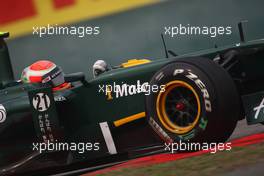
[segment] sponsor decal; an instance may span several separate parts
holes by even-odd
[[[99,90],[98,91],[99,93],[103,93],[107,96],[107,100],[112,100],[113,98],[117,98],[131,96],[138,94],[143,93],[147,96],[151,94],[152,93],[156,93],[160,91],[163,92],[165,92],[165,85],[151,85],[147,82],[140,83],[142,82],[139,80],[138,79],[136,84],[132,84],[122,83],[121,85],[114,82],[113,84],[103,85],[98,85]]]
[[[28,92],[31,108],[33,121],[36,132],[39,142],[42,142],[47,143],[48,141],[53,142],[56,140],[60,141],[65,139],[64,138],[63,130],[61,127],[59,123],[58,114],[57,116],[56,106],[52,90],[50,87],[46,87],[42,88],[39,88]]]
[[[0,123],[1,123],[5,122],[7,114],[5,107],[1,104],[0,105]]]
[[[191,139],[195,137],[196,133],[196,130],[194,129],[188,133],[184,135],[180,135],[179,137],[180,141],[186,141]]]
[[[54,100],[57,102],[62,102],[67,100],[64,96],[60,95],[56,96],[55,95]]]
[[[106,92],[107,96],[107,100],[112,100],[113,98],[112,93],[109,87],[108,86]]]
[[[42,112],[47,111],[49,109],[50,105],[50,99],[48,95],[44,93],[37,93],[33,98],[32,102],[33,106],[37,111]]]
[[[211,104],[210,97],[209,93],[205,85],[199,78],[196,74],[192,73],[191,70],[177,69],[176,68],[173,74],[173,76],[175,76],[179,74],[184,74],[185,78],[186,77],[195,83],[198,87],[202,93],[203,94],[205,109],[208,112],[212,112],[212,108]]]
[[[107,122],[103,122],[99,124],[104,138],[109,154],[114,155],[112,154],[117,154],[117,150],[115,144],[111,133],[110,128]]]
[[[173,141],[169,135],[164,131],[152,117],[151,118],[150,116],[149,123],[156,133],[165,141],[169,143],[172,143]]]
[[[175,69],[173,73],[173,76],[176,76],[180,74],[183,75],[190,80],[194,82],[197,87],[199,88],[204,100],[204,105],[206,112],[212,112],[212,106],[209,93],[206,86],[202,80],[195,74],[190,70],[182,69]],[[198,132],[198,130],[205,130],[207,126],[208,122],[208,119],[205,117],[201,117],[198,128],[194,129],[189,133],[180,137],[185,140],[186,140],[190,139],[194,137],[196,132]]]
[[[160,81],[164,76],[164,74],[165,73],[161,72],[155,77],[156,81]]]
[[[190,139],[194,138],[199,131],[204,130],[206,129],[208,122],[208,120],[206,119],[207,118],[201,117],[201,119],[199,123],[199,128],[196,128],[189,132],[189,133],[182,135],[177,136],[178,140],[183,141],[192,140]]]
[[[254,118],[257,119],[258,119],[258,118],[260,114],[260,113],[262,109],[264,114],[264,98],[263,98],[260,104],[258,105],[260,106],[255,107],[254,110],[256,112]]]
[[[202,116],[199,126],[199,127],[204,130],[205,130],[206,126],[207,126],[208,120],[203,118]]]

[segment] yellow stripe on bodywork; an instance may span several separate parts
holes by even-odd
[[[146,59],[130,59],[132,60],[128,60],[126,63],[122,63],[121,65],[124,69],[125,68],[131,67],[144,64],[152,62],[150,60]]]
[[[40,26],[47,26],[48,24],[52,25],[56,24],[60,25],[72,23],[77,22],[83,20],[87,20],[107,15],[120,12],[147,5],[152,4],[159,2],[160,1],[154,0],[104,0],[97,1],[91,0],[76,0],[76,4],[60,9],[54,9],[52,0],[34,0],[34,4],[36,7],[37,15],[23,20],[19,20],[5,25],[0,25],[0,29],[3,30],[9,31],[12,37],[20,36],[29,33],[33,33],[33,27]]]
[[[143,112],[127,117],[124,118],[116,121],[114,123],[115,127],[118,127],[131,122],[142,118],[146,117],[146,113],[144,112]]]

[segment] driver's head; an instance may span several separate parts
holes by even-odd
[[[39,83],[48,84],[52,86],[55,91],[69,88],[70,86],[70,84],[65,82],[64,75],[62,69],[52,62],[47,60],[41,60],[34,63],[28,67],[24,69],[22,73],[21,80],[24,83]]]

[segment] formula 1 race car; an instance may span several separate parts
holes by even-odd
[[[173,52],[165,49],[167,55],[174,56],[158,60],[134,59],[122,64],[119,68],[110,70],[91,80],[86,80],[84,74],[80,73],[65,75],[65,80],[72,84],[70,88],[59,91],[54,91],[51,86],[39,83],[23,84],[19,81],[15,81],[5,39],[9,33],[0,33],[0,145],[1,150],[0,161],[0,175],[9,175],[28,174],[45,175],[69,171],[82,167],[102,166],[110,163],[143,156],[148,153],[155,151],[166,143],[183,141],[188,142],[223,142],[227,141],[235,128],[238,121],[246,118],[249,125],[264,122],[264,74],[263,70],[264,62],[264,44],[263,40],[244,42],[235,45],[210,49],[189,54],[178,56]],[[47,144],[53,144],[49,149]]]

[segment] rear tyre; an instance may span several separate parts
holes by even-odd
[[[157,85],[161,87],[160,91],[156,93],[153,93],[146,97],[146,109],[148,122],[155,131],[161,138],[167,142],[189,141],[196,142],[218,142],[225,142],[233,132],[236,126],[240,113],[240,98],[235,85],[229,74],[222,68],[209,59],[198,57],[194,58],[190,58],[180,59],[165,66],[158,71],[153,77],[150,82],[151,85]]]

